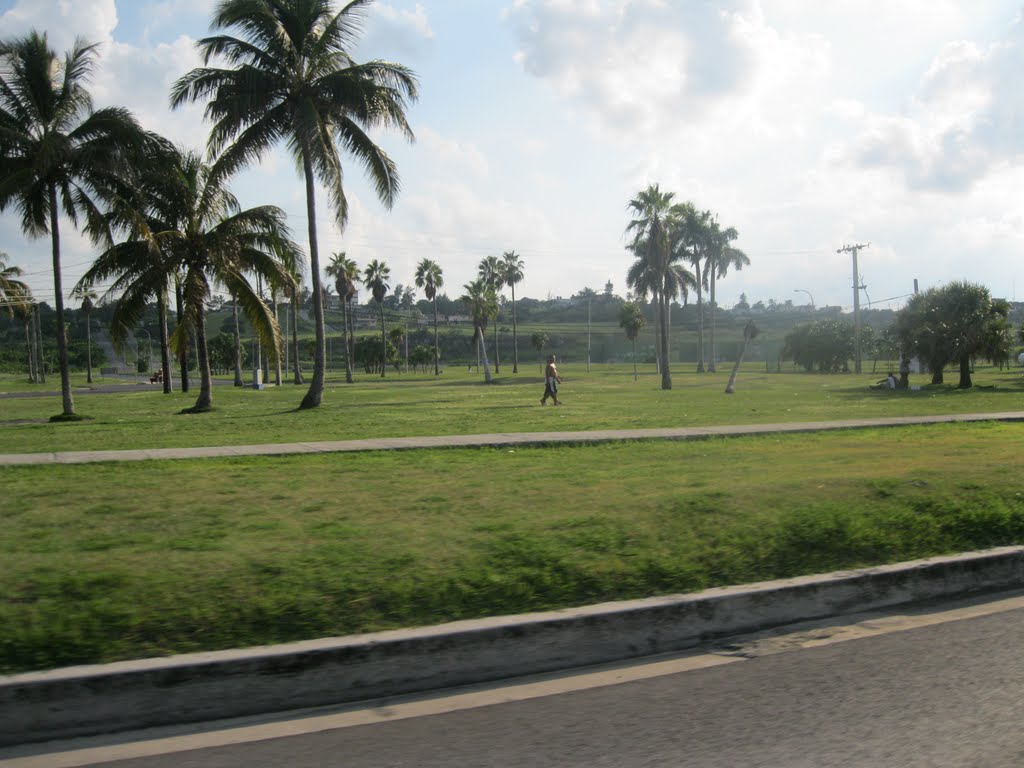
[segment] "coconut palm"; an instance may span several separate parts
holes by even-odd
[[[277,255],[289,279],[282,287],[289,302],[289,311],[291,320],[292,346],[293,384],[300,385],[304,383],[299,357],[298,334],[298,309],[301,298],[301,288],[303,279],[304,263],[301,252],[294,248],[279,248]]]
[[[183,302],[183,316],[170,341],[179,349],[188,336],[194,333],[199,362],[200,390],[196,403],[188,412],[209,411],[212,407],[212,382],[205,324],[205,306],[215,284],[223,285],[236,299],[260,340],[270,350],[278,347],[281,333],[270,309],[246,275],[256,275],[282,284],[291,279],[276,255],[281,248],[296,248],[290,240],[283,210],[270,205],[243,209],[228,188],[224,170],[207,165],[196,152],[172,150],[167,158],[169,167],[141,178],[143,198],[148,201],[145,218],[137,220],[127,240],[105,251],[83,277],[79,285],[88,286],[114,279],[107,294],[118,299],[110,331],[115,340],[138,322],[148,301],[160,291],[154,254],[162,256],[165,275],[180,270]]]
[[[16,279],[23,275],[22,270],[15,266],[7,266],[4,260],[8,255],[0,251],[0,307],[8,317],[13,316],[13,308],[19,301],[24,292],[27,291],[27,286],[23,281]]]
[[[491,287],[497,301],[501,288],[505,284],[504,277],[504,265],[498,257],[492,256],[487,256],[478,264],[478,277]],[[494,322],[495,365],[494,369],[496,374],[500,373],[500,355],[498,347],[498,323]],[[497,308],[493,319],[497,319]]]
[[[207,66],[214,57],[223,57],[233,68],[200,67],[186,74],[172,87],[172,106],[209,99],[205,112],[214,122],[208,146],[213,155],[223,151],[223,172],[228,174],[259,159],[274,145],[283,140],[302,169],[305,186],[310,268],[316,336],[313,379],[299,408],[318,407],[322,401],[325,373],[325,321],[320,289],[320,267],[316,222],[315,185],[317,180],[327,188],[334,224],[343,231],[348,215],[339,147],[349,152],[368,173],[380,200],[390,209],[400,188],[396,166],[390,157],[370,139],[366,131],[375,128],[396,129],[411,141],[414,137],[405,117],[407,105],[418,97],[415,75],[405,66],[383,61],[356,62],[352,57],[371,0],[352,0],[335,13],[332,0],[221,0],[215,12],[211,28],[239,32],[238,37],[223,33],[198,41]]]
[[[378,303],[380,312],[382,347],[384,351],[384,358],[381,368],[381,377],[385,376],[387,352],[387,339],[386,334],[383,302],[390,287],[388,281],[390,277],[390,269],[386,264],[375,259],[371,261],[365,269],[363,275],[363,282],[365,287],[370,290],[374,301]]]
[[[93,111],[91,98],[86,86],[96,59],[97,47],[78,40],[62,60],[49,46],[46,35],[33,31],[26,36],[0,42],[0,195],[0,213],[13,205],[21,214],[21,230],[31,238],[50,235],[55,298],[57,347],[61,379],[63,418],[74,418],[74,405],[70,387],[59,222],[61,211],[77,227],[80,216],[85,218],[84,231],[98,242],[106,234],[99,203],[127,165],[127,157],[144,143],[144,133],[127,109],[113,107]]]
[[[464,285],[465,294],[459,299],[466,307],[473,319],[475,332],[475,339],[482,352],[485,374],[485,383],[490,384],[492,380],[486,349],[485,333],[488,322],[497,317],[498,309],[497,296],[493,287],[482,278],[478,279]]]
[[[89,289],[75,292],[75,296],[81,300],[81,309],[84,315],[86,330],[86,335],[87,379],[87,383],[93,383],[91,359],[91,312],[93,311],[98,294],[94,291]]]
[[[353,349],[350,336],[352,330],[349,318],[351,302],[357,292],[356,283],[358,279],[358,268],[355,262],[347,257],[343,250],[332,255],[331,260],[325,271],[328,276],[334,277],[336,290],[341,302],[343,330],[343,335],[346,351],[345,357],[346,363],[346,383],[353,383],[352,353]]]
[[[730,269],[740,270],[745,266],[749,266],[750,260],[742,250],[735,248],[730,244],[739,237],[737,231],[733,226],[721,230],[716,219],[710,228],[709,241],[705,263],[705,273],[709,286],[710,322],[710,342],[711,354],[708,368],[709,372],[715,372],[717,353],[715,326],[716,298],[716,282],[718,278],[724,278]]]
[[[645,319],[642,311],[639,305],[634,302],[627,302],[620,308],[619,322],[633,346],[633,356],[634,380],[637,381],[636,346],[636,342],[640,332],[645,324]]]
[[[34,384],[37,380],[37,370],[36,366],[37,356],[36,338],[32,328],[33,309],[34,301],[31,291],[27,285],[23,285],[23,287],[15,288],[7,294],[7,305],[13,315],[22,325],[25,336],[29,380]]]
[[[415,285],[424,290],[425,297],[433,303],[434,321],[434,370],[435,376],[439,375],[438,313],[437,308],[437,290],[443,286],[443,274],[439,265],[432,260],[425,258],[418,263],[415,275]]]
[[[504,284],[511,288],[512,296],[511,300],[513,319],[513,347],[514,357],[513,374],[518,373],[517,319],[516,312],[515,285],[522,281],[524,277],[524,263],[521,257],[513,250],[504,252],[503,257],[502,272]]]

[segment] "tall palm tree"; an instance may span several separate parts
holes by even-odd
[[[475,332],[474,337],[482,352],[486,384],[493,383],[486,351],[485,333],[488,322],[497,317],[498,309],[497,295],[493,287],[482,278],[478,279],[464,285],[464,293],[460,300],[466,307],[473,319]]]
[[[332,255],[331,260],[325,271],[328,276],[334,277],[336,290],[341,302],[343,329],[343,335],[346,351],[345,357],[346,365],[346,383],[353,383],[352,348],[350,333],[352,333],[349,318],[351,302],[357,292],[356,283],[358,279],[358,268],[355,262],[347,257],[343,250]]]
[[[381,368],[381,377],[384,377],[387,359],[387,339],[386,335],[383,302],[390,287],[388,281],[390,277],[390,270],[386,263],[373,259],[364,270],[363,279],[364,286],[371,292],[374,301],[378,303],[380,313],[383,362]]]
[[[93,111],[91,98],[86,86],[96,59],[97,47],[78,40],[62,60],[49,46],[46,35],[34,31],[23,37],[0,42],[0,180],[0,213],[13,205],[21,214],[21,229],[31,238],[50,235],[55,298],[57,344],[61,381],[63,418],[74,418],[74,405],[70,387],[59,222],[60,211],[77,227],[80,215],[85,217],[84,231],[99,242],[106,233],[98,202],[117,182],[119,174],[126,169],[128,156],[146,141],[142,129],[126,109],[114,107]]]
[[[705,274],[708,279],[711,329],[710,336],[711,355],[708,368],[709,372],[716,372],[716,364],[717,352],[715,326],[716,298],[716,282],[718,278],[724,278],[731,268],[738,270],[750,264],[750,258],[741,250],[733,247],[731,243],[738,238],[738,231],[733,227],[721,229],[716,220],[710,229],[710,240],[705,263]]]
[[[282,140],[303,169],[316,340],[313,379],[300,408],[318,407],[322,399],[326,366],[324,310],[320,290],[320,267],[316,222],[315,187],[317,180],[327,188],[334,224],[343,231],[348,217],[339,147],[349,152],[370,176],[379,199],[390,209],[401,187],[394,162],[365,132],[373,128],[396,129],[412,141],[414,137],[405,115],[407,106],[419,96],[416,78],[407,67],[379,60],[358,64],[350,53],[359,41],[370,0],[352,0],[335,13],[332,0],[221,0],[214,14],[212,29],[238,31],[238,37],[223,33],[198,41],[206,65],[215,57],[224,57],[233,68],[200,67],[186,74],[172,87],[172,107],[209,98],[205,113],[215,122],[208,145],[212,154],[223,152],[223,172],[228,174],[256,160]]]
[[[630,270],[635,290],[641,290],[644,285],[654,289],[658,310],[658,325],[662,383],[662,389],[672,389],[672,382],[669,362],[668,313],[671,298],[666,291],[674,285],[677,294],[679,276],[674,268],[677,255],[672,246],[672,236],[680,211],[673,203],[674,193],[661,191],[658,184],[652,184],[637,194],[626,206],[635,218],[627,225],[626,232],[633,235],[630,249],[640,257]]]
[[[118,298],[112,322],[112,338],[122,335],[139,321],[149,299],[159,290],[152,253],[162,254],[165,275],[180,270],[182,276],[183,316],[170,341],[179,349],[188,336],[194,333],[199,362],[200,390],[196,403],[188,412],[209,411],[212,407],[212,382],[205,324],[205,306],[215,284],[223,285],[235,298],[267,349],[277,348],[281,335],[273,314],[246,275],[252,274],[281,284],[291,278],[276,256],[281,247],[296,248],[290,241],[283,211],[272,205],[243,209],[228,188],[224,170],[205,164],[197,153],[172,149],[163,172],[145,174],[140,181],[148,205],[145,218],[137,220],[127,240],[103,252],[78,284],[86,287],[113,279],[107,295]]]
[[[91,313],[95,307],[94,303],[98,296],[96,292],[92,290],[88,289],[74,293],[81,300],[81,309],[84,315],[86,328],[87,383],[93,383],[91,359]]]
[[[443,273],[441,267],[432,260],[424,258],[417,266],[415,277],[415,285],[424,290],[425,297],[432,302],[434,318],[434,370],[435,376],[439,375],[438,313],[437,308],[437,290],[443,286]]]
[[[679,222],[680,232],[677,243],[687,261],[693,265],[697,298],[698,322],[698,373],[705,373],[704,322],[704,310],[703,291],[708,288],[709,283],[706,266],[707,255],[712,245],[712,217],[709,211],[699,212],[692,207]]]
[[[503,263],[499,258],[494,256],[487,256],[478,264],[478,277],[490,287],[494,293],[497,301],[501,288],[505,285]],[[496,374],[500,373],[500,355],[498,347],[498,337],[497,308],[494,317],[494,325],[495,365],[494,369]]]
[[[289,279],[282,287],[289,302],[289,311],[291,320],[292,344],[293,383],[297,385],[304,384],[299,357],[298,334],[298,306],[301,299],[301,289],[303,280],[304,264],[301,252],[296,248],[278,248],[277,255]]]
[[[232,295],[233,345],[234,386],[240,388],[245,386],[242,373],[241,338],[238,304],[237,296]]]
[[[524,263],[521,257],[513,250],[504,252],[502,270],[504,284],[511,288],[512,295],[513,333],[513,345],[514,357],[513,374],[518,373],[517,321],[516,314],[515,285],[522,281],[524,277]]]
[[[32,323],[34,300],[29,286],[25,285],[21,288],[16,288],[8,294],[8,305],[14,316],[21,322],[26,340],[26,347],[29,381],[34,384],[37,380],[36,365],[37,356],[36,339],[31,327]]]

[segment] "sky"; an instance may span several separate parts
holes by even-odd
[[[628,201],[653,182],[735,228],[751,265],[718,281],[718,303],[729,308],[740,299],[853,307],[853,281],[849,244],[869,244],[859,254],[862,305],[898,308],[912,291],[963,279],[987,285],[994,296],[1015,300],[1024,292],[1024,4],[1019,0],[720,0],[378,0],[371,7],[355,59],[389,59],[415,70],[421,96],[407,113],[416,142],[377,132],[373,138],[397,161],[403,189],[390,212],[379,202],[355,161],[345,166],[351,218],[343,233],[331,221],[321,189],[318,214],[321,260],[343,250],[361,266],[377,258],[391,267],[392,285],[412,282],[417,262],[432,258],[444,269],[444,292],[457,298],[485,256],[516,250],[526,265],[516,297],[568,297],[586,287],[626,295]],[[0,0],[0,37],[45,29],[55,50],[65,51],[77,36],[103,46],[91,89],[97,106],[126,105],[144,125],[184,146],[203,149],[209,128],[199,106],[170,111],[169,85],[200,62],[195,42],[207,34],[215,0]],[[234,179],[233,189],[245,205],[273,203],[286,210],[296,241],[306,242],[303,183],[283,146]],[[26,241],[14,211],[0,213],[0,252],[22,269],[38,298],[53,301],[49,240]],[[87,270],[96,248],[62,223],[65,291]]]

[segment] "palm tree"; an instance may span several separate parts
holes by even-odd
[[[677,239],[677,245],[686,260],[694,266],[695,287],[697,294],[698,324],[698,363],[697,372],[702,374],[705,370],[704,339],[704,313],[703,290],[707,288],[709,283],[706,267],[702,270],[712,243],[712,220],[710,211],[698,212],[692,206],[679,221],[680,230]]]
[[[492,381],[486,350],[485,332],[488,322],[497,317],[498,309],[497,296],[493,287],[482,278],[478,279],[464,285],[465,293],[460,299],[470,313],[473,319],[475,331],[474,335],[479,348],[482,352],[485,374],[485,383],[489,385]]]
[[[758,329],[752,320],[748,320],[744,328],[743,337],[743,344],[739,354],[729,377],[725,391],[726,394],[733,394],[735,386],[736,377],[741,366],[749,344],[758,334]]]
[[[383,357],[381,369],[381,377],[385,376],[387,357],[387,340],[386,336],[383,301],[390,287],[388,281],[390,277],[390,269],[386,264],[375,259],[364,269],[363,280],[364,286],[371,291],[373,300],[377,302],[380,310],[381,330]]]
[[[486,283],[493,291],[497,300],[501,288],[504,284],[504,269],[501,260],[494,256],[487,256],[478,264],[478,277]],[[495,321],[494,326],[495,360],[495,374],[500,373],[500,355],[498,347],[498,325]],[[493,319],[497,319],[497,308]]]
[[[236,296],[232,295],[233,345],[234,386],[240,388],[245,386],[242,373],[241,350],[241,338],[239,318],[238,301]]]
[[[277,255],[288,276],[288,280],[282,287],[289,302],[289,309],[291,321],[292,345],[293,384],[299,385],[304,384],[299,356],[298,335],[298,306],[301,299],[301,289],[303,278],[304,263],[299,249],[279,248]]]
[[[9,318],[13,315],[13,306],[17,304],[24,292],[28,290],[26,284],[18,279],[23,273],[21,269],[15,266],[7,266],[3,259],[8,258],[6,253],[0,252],[0,309],[4,310]]]
[[[634,302],[626,302],[621,308],[619,318],[619,323],[625,332],[628,339],[632,342],[633,348],[634,381],[637,381],[636,346],[636,342],[640,332],[645,325],[645,321],[642,310],[638,304]]]
[[[31,330],[34,300],[29,286],[25,285],[20,288],[16,288],[7,294],[8,298],[8,306],[16,318],[21,322],[25,336],[29,379],[34,384],[37,380],[36,366],[37,352],[35,335]]]
[[[260,206],[243,210],[227,186],[227,177],[222,168],[205,164],[197,153],[172,150],[167,158],[170,168],[142,176],[143,198],[148,201],[145,220],[139,220],[126,241],[105,251],[83,277],[79,285],[88,286],[115,279],[106,294],[119,297],[112,322],[112,337],[121,336],[140,319],[148,300],[159,290],[153,253],[162,254],[165,275],[181,270],[183,316],[170,341],[179,349],[190,334],[194,333],[199,362],[200,392],[191,414],[212,409],[212,383],[205,325],[205,303],[211,297],[213,283],[221,284],[234,296],[262,342],[269,350],[279,347],[280,331],[272,313],[246,275],[262,276],[273,282],[285,283],[291,278],[276,256],[281,248],[297,249],[290,240],[284,212],[273,206]]]
[[[91,359],[91,313],[94,308],[94,303],[98,296],[96,292],[88,289],[80,291],[76,291],[75,295],[81,300],[81,308],[85,318],[87,343],[86,347],[87,359],[87,383],[93,383]]]
[[[345,357],[346,365],[346,383],[353,383],[352,352],[352,345],[350,341],[350,335],[352,331],[349,321],[349,310],[352,300],[356,294],[356,281],[358,277],[358,268],[355,262],[347,257],[343,250],[332,255],[331,260],[325,271],[327,275],[335,278],[335,287],[341,303],[343,328],[343,335],[346,351]]]
[[[434,370],[435,376],[439,375],[438,315],[437,308],[437,290],[443,286],[443,274],[441,268],[436,262],[425,258],[417,266],[415,277],[415,285],[424,290],[424,295],[433,303],[434,317]]]
[[[504,284],[510,287],[512,294],[513,336],[514,346],[513,344],[514,357],[513,374],[518,373],[517,321],[516,314],[515,285],[522,281],[524,277],[524,262],[514,250],[504,252],[502,270]]]
[[[673,205],[674,193],[662,192],[658,184],[652,184],[640,192],[627,205],[635,217],[627,227],[626,231],[634,236],[628,247],[639,257],[627,274],[627,282],[643,296],[648,291],[653,292],[657,308],[662,384],[662,389],[672,389],[672,382],[669,364],[669,311],[672,298],[685,293],[692,280],[692,275],[678,264],[680,257],[679,249],[675,245],[679,223],[687,214],[690,205]]]
[[[61,262],[59,215],[61,211],[77,226],[80,214],[86,218],[85,232],[98,242],[106,233],[98,202],[116,184],[130,154],[145,142],[142,129],[126,109],[115,107],[94,111],[86,83],[91,75],[98,47],[77,40],[62,61],[49,46],[45,35],[34,31],[23,37],[0,42],[0,180],[0,213],[13,204],[21,214],[21,230],[31,238],[50,235],[55,298],[57,347],[60,368],[63,412],[59,418],[75,418],[70,382]]]
[[[709,245],[705,265],[705,274],[709,283],[709,294],[711,329],[710,345],[711,354],[708,368],[709,372],[716,372],[717,348],[716,344],[715,323],[716,299],[715,294],[717,278],[724,278],[731,267],[738,271],[750,264],[750,260],[742,250],[732,247],[731,243],[739,236],[735,227],[720,229],[716,219],[711,228]]]
[[[390,209],[401,187],[394,162],[365,132],[372,128],[396,129],[412,141],[414,137],[405,115],[407,105],[418,97],[416,78],[408,67],[377,60],[359,64],[352,57],[371,0],[352,0],[335,13],[332,0],[221,0],[211,24],[214,30],[238,30],[240,37],[221,34],[198,41],[206,65],[213,57],[222,56],[235,68],[200,67],[180,78],[172,88],[172,107],[209,98],[205,113],[214,121],[208,148],[215,155],[225,148],[222,170],[226,175],[258,159],[279,141],[284,141],[303,170],[316,341],[313,377],[300,409],[320,406],[325,378],[325,321],[320,289],[320,266],[316,225],[315,182],[320,181],[328,191],[334,224],[343,232],[348,214],[339,147],[349,151],[368,173],[380,200]]]

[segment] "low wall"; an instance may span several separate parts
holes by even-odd
[[[1024,547],[1010,547],[888,566],[711,590],[699,593],[604,604],[551,612],[452,623],[438,626],[247,649],[81,667],[0,677],[0,745],[329,705],[481,682],[686,649],[716,638],[806,620],[882,608],[909,602],[1024,586]]]

